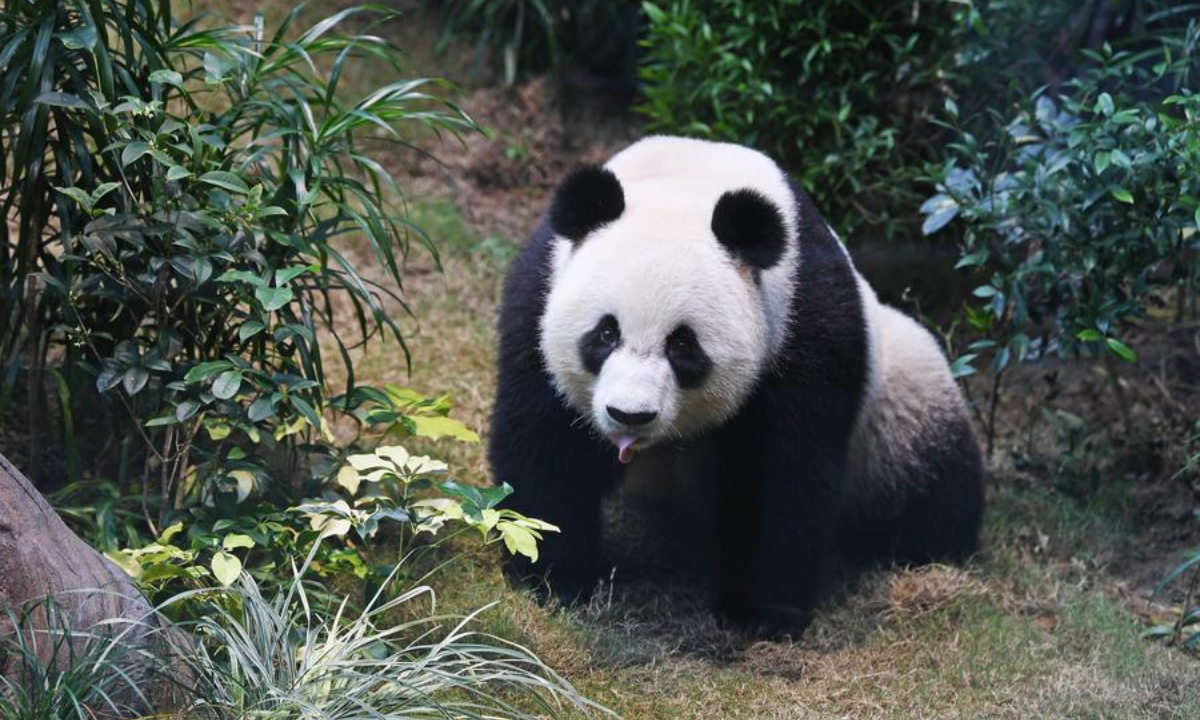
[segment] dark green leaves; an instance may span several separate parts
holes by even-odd
[[[1200,220],[1200,147],[1200,96],[1190,93],[1170,94],[1169,85],[1191,77],[1193,57],[1172,61],[1169,52],[1149,50],[1164,60],[1154,80],[1141,56],[1110,52],[1097,55],[1096,65],[1055,94],[1039,89],[1008,118],[993,114],[983,132],[976,128],[953,145],[954,159],[942,167],[938,192],[923,205],[927,229],[944,227],[946,215],[953,211],[965,245],[958,266],[982,273],[965,317],[971,332],[994,343],[983,350],[991,356],[993,368],[1001,369],[1026,356],[1039,357],[1049,352],[1137,361],[1137,353],[1123,340],[1126,320],[1143,315],[1167,293],[1185,293],[1195,277],[1194,264],[1186,261]],[[960,375],[970,363],[955,366]],[[978,349],[963,356],[977,359]]]
[[[271,312],[279,309],[291,302],[294,297],[294,293],[290,287],[274,288],[265,287],[255,288],[254,294],[255,298],[262,304],[264,310]]]
[[[200,176],[199,182],[206,183],[235,193],[242,194],[248,193],[250,189],[243,180],[233,173],[222,171],[210,171]]]

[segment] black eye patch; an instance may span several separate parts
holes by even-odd
[[[614,315],[606,314],[594,327],[583,335],[578,342],[578,348],[582,362],[586,370],[594,375],[598,374],[610,354],[620,346],[621,339],[619,325]]]
[[[687,389],[696,388],[703,384],[713,365],[712,361],[703,350],[695,333],[689,325],[679,325],[666,339],[665,352],[680,387]]]

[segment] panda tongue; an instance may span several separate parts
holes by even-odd
[[[612,439],[617,446],[619,455],[619,461],[622,463],[628,463],[632,460],[633,452],[632,446],[636,442],[637,438],[629,435],[615,435]]]

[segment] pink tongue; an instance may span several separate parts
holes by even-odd
[[[636,441],[635,437],[627,435],[619,435],[612,438],[617,447],[619,452],[619,461],[622,463],[628,463],[632,460],[633,450],[632,446]]]

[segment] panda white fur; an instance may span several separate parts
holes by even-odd
[[[716,516],[713,567],[718,612],[727,619],[771,634],[800,632],[809,621],[832,557],[913,562],[964,557],[975,551],[983,503],[981,461],[963,401],[935,339],[911,319],[879,302],[809,198],[766,156],[741,146],[670,137],[650,137],[618,153],[605,166],[580,168],[559,186],[548,214],[510,268],[501,311],[499,373],[489,452],[496,480],[512,484],[515,509],[560,525],[563,534],[546,537],[537,566],[514,560],[513,573],[571,600],[587,596],[601,575],[600,502],[625,476],[702,486]]]

